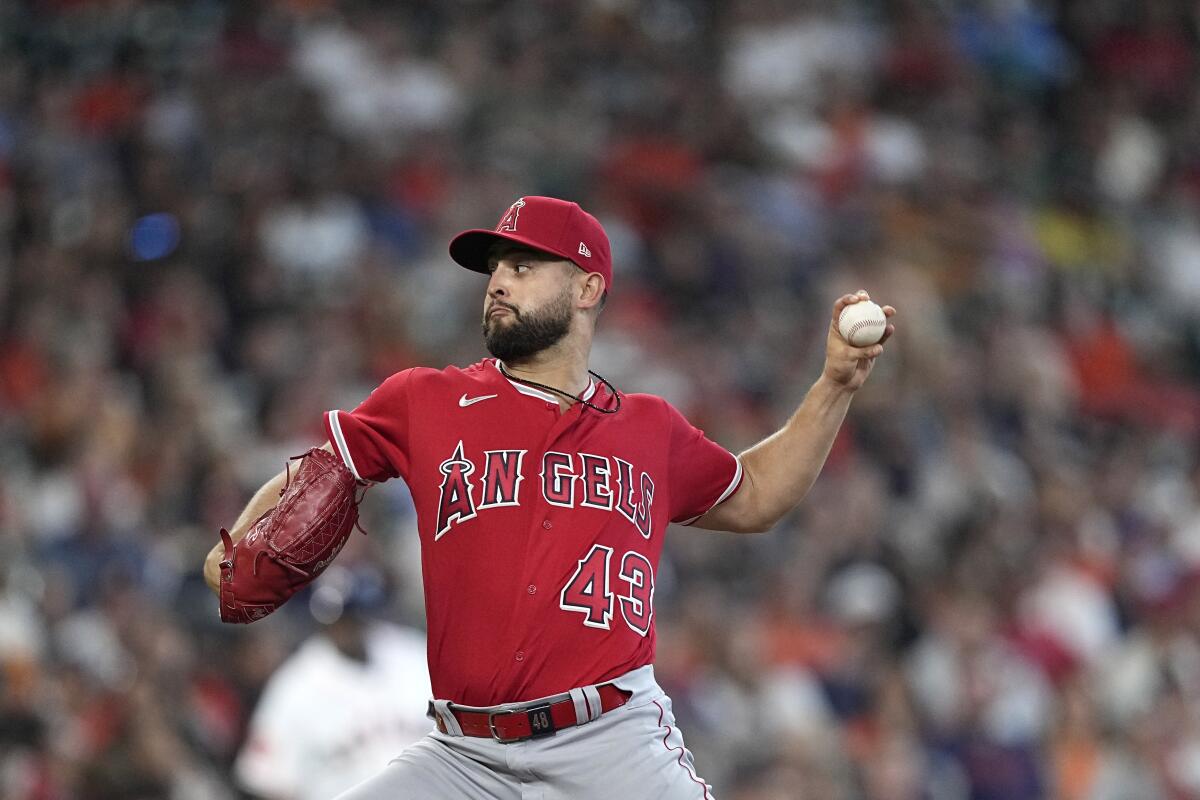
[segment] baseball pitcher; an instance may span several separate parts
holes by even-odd
[[[488,798],[554,800],[597,798],[712,798],[712,790],[696,771],[665,695],[653,678],[655,573],[669,523],[736,532],[766,531],[801,500],[819,473],[856,390],[862,386],[894,328],[889,322],[880,343],[853,348],[833,324],[846,306],[870,299],[862,291],[839,298],[832,309],[823,372],[783,428],[737,457],[707,438],[666,401],[651,395],[624,392],[588,369],[593,333],[613,280],[608,238],[598,221],[573,202],[529,195],[515,201],[492,230],[466,230],[450,242],[450,256],[461,266],[487,275],[481,329],[491,357],[465,368],[410,368],[388,378],[354,410],[326,413],[327,442],[263,487],[206,560],[205,571],[227,621],[251,621],[271,611],[328,564],[352,529],[361,488],[399,476],[409,485],[418,516],[427,617],[433,732],[401,753],[375,776],[341,796],[347,800],[398,798]]]

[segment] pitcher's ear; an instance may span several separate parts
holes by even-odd
[[[580,286],[579,296],[579,305],[584,308],[590,308],[602,305],[606,292],[604,277],[598,273],[588,273]]]

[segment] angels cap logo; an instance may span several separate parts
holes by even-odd
[[[495,229],[497,231],[516,231],[520,210],[526,203],[524,198],[521,198],[512,204]]]

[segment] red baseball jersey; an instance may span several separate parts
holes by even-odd
[[[508,379],[492,358],[463,369],[412,368],[389,377],[353,412],[331,411],[324,416],[329,439],[358,479],[377,482],[400,476],[408,483],[417,512],[427,617],[430,672],[434,697],[476,707],[534,699],[607,680],[654,660],[653,602],[656,571],[668,522],[690,523],[736,491],[743,473],[737,457],[708,439],[664,399],[644,394],[623,395],[619,412],[605,415],[578,402],[563,414],[553,395]],[[617,400],[593,381],[583,397],[601,408],[614,408]]]

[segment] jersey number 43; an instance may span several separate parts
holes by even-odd
[[[560,596],[560,607],[565,610],[582,613],[584,626],[609,629],[614,613],[614,595],[611,588],[610,573],[613,549],[596,543],[584,558],[579,560],[577,568],[562,590]],[[621,558],[618,572],[614,579],[623,593],[615,596],[623,618],[629,628],[643,637],[650,631],[653,612],[654,577],[652,565],[646,557],[631,549]]]

